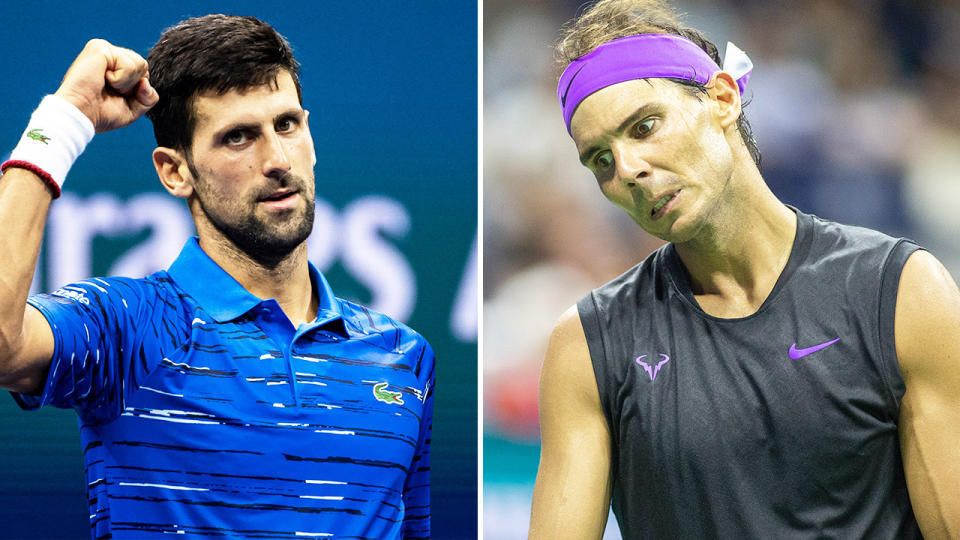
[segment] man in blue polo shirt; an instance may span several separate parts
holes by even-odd
[[[306,240],[313,222],[315,156],[299,85],[297,64],[285,39],[264,23],[253,18],[216,15],[186,20],[164,32],[147,59],[101,40],[90,41],[71,66],[56,94],[46,97],[34,113],[0,180],[0,348],[0,382],[26,410],[48,405],[74,408],[79,416],[88,487],[92,538],[149,538],[169,535],[277,538],[425,538],[429,536],[429,473],[434,365],[432,349],[419,334],[386,316],[335,297],[323,276],[307,259]],[[128,125],[149,109],[158,144],[152,156],[160,181],[171,194],[186,199],[198,230],[169,269],[140,279],[96,278],[65,286],[49,295],[28,296],[47,212],[74,160],[94,134]]]

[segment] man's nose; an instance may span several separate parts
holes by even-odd
[[[263,174],[268,177],[281,178],[291,169],[291,164],[287,154],[287,150],[282,139],[278,133],[270,133],[263,137],[264,144],[263,153]]]
[[[618,177],[625,187],[632,189],[652,175],[652,167],[649,162],[644,159],[635,145],[627,144],[618,144],[614,143],[611,147]]]

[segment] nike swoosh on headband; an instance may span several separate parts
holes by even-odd
[[[722,68],[704,51],[697,44],[679,35],[654,33],[632,35],[611,40],[598,46],[592,51],[572,61],[566,68],[558,81],[557,92],[568,133],[572,116],[580,102],[594,92],[611,85],[630,80],[650,78],[680,78],[706,84],[714,73],[722,70],[732,74],[742,95],[754,66],[746,54],[732,43],[728,43]]]
[[[581,66],[574,74],[571,78],[561,99],[561,108],[566,106],[567,97],[574,80],[577,76],[582,71],[585,66]]]

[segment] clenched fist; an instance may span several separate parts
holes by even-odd
[[[145,59],[132,50],[115,46],[103,39],[94,39],[89,41],[68,70],[56,94],[76,106],[90,119],[98,133],[109,131],[130,124],[157,103],[159,96],[149,82],[148,65]]]

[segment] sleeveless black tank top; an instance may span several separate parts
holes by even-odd
[[[757,312],[745,318],[721,319],[704,313],[691,292],[687,273],[670,243],[618,278],[597,289],[577,304],[612,438],[613,509],[625,539],[841,538],[904,539],[921,537],[907,495],[897,430],[900,400],[905,390],[894,347],[894,312],[901,268],[918,245],[863,228],[841,225],[798,212],[798,228],[790,258],[775,287]]]

